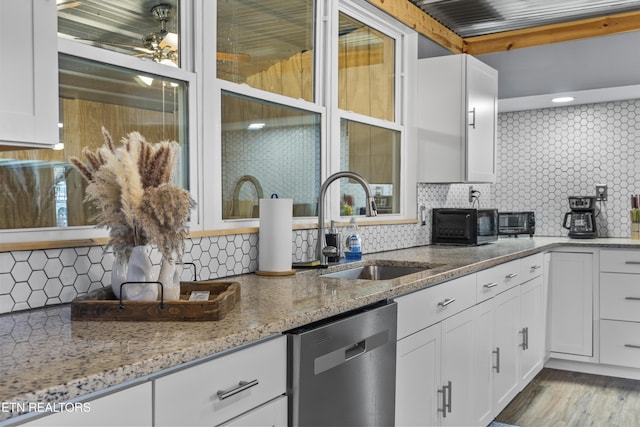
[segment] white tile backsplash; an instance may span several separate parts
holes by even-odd
[[[548,236],[564,236],[568,231],[562,228],[563,215],[568,209],[567,196],[595,196],[595,184],[608,184],[608,202],[602,203],[597,223],[600,237],[629,237],[629,194],[640,193],[640,121],[636,115],[640,110],[640,100],[622,101],[504,113],[499,116],[497,155],[497,181],[494,188],[496,204],[500,210],[533,210],[536,214],[536,234]]]
[[[562,216],[567,209],[567,197],[573,195],[595,195],[595,184],[608,184],[609,197],[598,219],[601,237],[629,237],[629,193],[640,193],[640,121],[635,117],[640,108],[640,101],[632,100],[550,109],[504,113],[499,115],[497,154],[497,184],[470,184],[481,193],[479,207],[506,210],[533,210],[536,214],[537,235],[557,236],[567,234],[561,227]],[[9,312],[68,302],[88,291],[109,285],[113,254],[99,246],[0,253],[0,313]],[[364,253],[371,253],[429,244],[431,231],[431,210],[437,207],[471,207],[468,200],[468,184],[418,184],[416,210],[425,205],[428,223],[424,226],[413,224],[381,225],[361,227]],[[240,234],[189,239],[185,243],[184,262],[194,262],[198,280],[221,278],[257,270],[258,234]],[[316,229],[293,230],[293,262],[313,259],[316,241]],[[154,250],[150,256],[155,269],[159,269],[160,255]],[[193,275],[192,267],[184,267],[183,280],[190,280]]]

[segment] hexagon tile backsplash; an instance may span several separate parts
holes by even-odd
[[[98,288],[110,286],[110,275],[114,255],[101,246],[58,249],[4,252],[0,254],[0,313],[4,313],[69,302],[78,296]],[[186,239],[184,262],[193,262],[198,280],[218,279],[230,276],[254,272],[258,267],[258,233],[242,234]],[[415,224],[378,225],[360,227],[364,253],[372,253],[423,245],[430,243],[430,220],[426,226]],[[418,188],[418,204],[427,206],[429,216],[433,207],[468,207],[467,185],[433,185],[421,184]],[[315,229],[294,230],[292,234],[293,248],[292,261],[306,261],[314,258],[317,233]],[[152,250],[150,257],[156,276],[159,271],[161,258],[158,250]],[[193,279],[193,267],[184,266],[182,280]],[[490,185],[477,185],[483,193],[483,200],[490,200]]]
[[[602,210],[598,218],[600,237],[629,237],[629,193],[640,194],[640,120],[635,116],[640,110],[640,100],[632,100],[499,114],[498,124],[497,171],[497,184],[470,184],[481,193],[479,207],[503,210],[533,210],[536,214],[536,234],[544,236],[567,235],[561,225],[562,217],[568,206],[567,197],[575,195],[595,195],[595,184],[608,184],[609,200],[601,206]],[[100,246],[44,250],[0,252],[0,313],[4,313],[69,302],[77,296],[97,288],[110,285],[110,273],[114,255]],[[361,227],[364,253],[371,253],[430,244],[431,210],[435,207],[471,207],[468,201],[468,184],[418,184],[416,209],[426,206],[427,222],[425,226],[414,224],[380,225]],[[257,271],[258,234],[239,234],[188,239],[185,243],[185,262],[194,262],[199,280],[215,279]],[[310,229],[293,231],[293,261],[311,260],[315,250],[316,230]],[[156,275],[159,270],[160,256],[154,249],[150,256]],[[192,270],[185,267],[183,280],[192,279]]]
[[[597,219],[599,237],[630,237],[629,195],[640,193],[640,100],[622,101],[505,113],[500,114],[498,129],[499,142],[497,146],[497,177],[494,189],[497,207],[501,210],[533,210],[536,214],[536,235],[559,236],[568,234],[562,227],[563,216],[568,209],[567,196],[595,196],[595,184],[604,184],[608,185],[608,201],[597,204],[601,211]]]

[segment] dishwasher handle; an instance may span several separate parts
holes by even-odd
[[[390,331],[386,329],[361,340],[353,344],[350,344],[316,357],[314,361],[314,374],[316,375],[334,368],[350,361],[373,350],[386,344],[390,341]]]
[[[345,361],[351,360],[352,359],[366,352],[366,340],[363,340],[359,342],[354,344],[353,346],[349,347],[345,350]]]

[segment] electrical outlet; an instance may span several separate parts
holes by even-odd
[[[473,203],[474,197],[474,193],[473,186],[469,186],[469,203]]]
[[[596,200],[601,201],[606,201],[607,199],[607,185],[605,184],[595,185],[596,191]]]

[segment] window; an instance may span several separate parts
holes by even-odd
[[[188,147],[186,129],[186,83],[181,81],[104,64],[64,54],[59,54],[59,91],[61,150],[25,150],[0,152],[0,174],[2,185],[0,195],[1,214],[0,229],[79,226],[91,224],[93,215],[90,206],[83,205],[85,181],[68,161],[71,156],[82,157],[82,148],[87,147],[94,149],[102,145],[101,127],[106,127],[116,143],[129,132],[138,131],[149,141],[175,140],[181,143],[183,159],[179,161],[180,169],[175,175],[178,185],[188,189]]]
[[[395,91],[395,40],[341,12],[339,18],[338,51],[338,83],[339,91],[338,100],[340,109],[389,121],[394,121]]]
[[[254,88],[308,101],[313,101],[314,79],[314,45],[315,33],[314,28],[315,2],[311,0],[261,0],[257,1],[235,0],[225,0],[217,2],[217,74],[218,78],[235,83],[245,83]]]
[[[338,59],[338,114],[340,118],[340,168],[360,174],[369,182],[381,215],[402,213],[401,205],[402,131],[401,118],[396,112],[396,64],[400,63],[397,58],[396,39],[366,23],[375,21],[355,10],[344,7],[339,13],[337,41]],[[340,214],[344,216],[364,214],[366,203],[363,192],[359,191],[354,185],[343,180],[341,184]]]
[[[259,218],[259,199],[275,194],[282,198],[293,198],[293,216],[312,216],[317,214],[317,193],[320,186],[320,114],[223,91],[222,98],[222,185],[223,219]]]
[[[399,131],[365,124],[343,119],[341,123],[341,169],[355,172],[364,177],[370,184],[378,209],[378,214],[395,214],[400,213],[399,195],[400,181],[400,143],[401,135]],[[347,183],[344,179],[341,183],[341,215],[346,216],[364,214],[367,201],[360,185]]]

